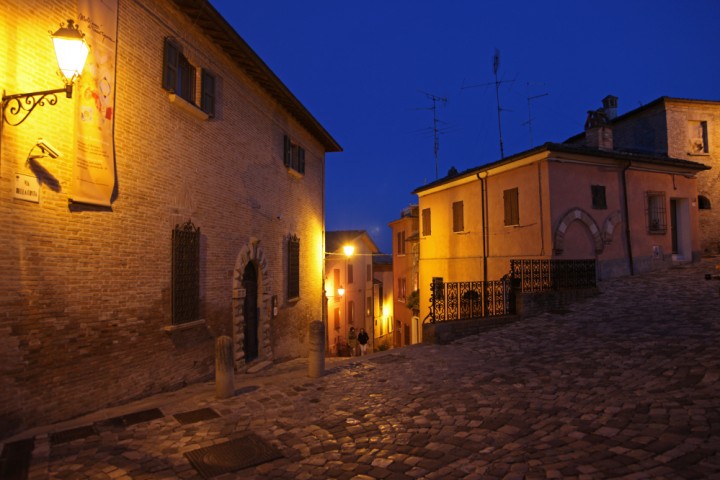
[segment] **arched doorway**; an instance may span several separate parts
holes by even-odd
[[[242,284],[245,291],[245,296],[243,304],[244,330],[243,348],[245,355],[245,361],[250,362],[258,357],[258,325],[259,321],[258,300],[258,277],[257,270],[254,264],[251,262],[247,264],[242,277]]]
[[[251,237],[249,242],[241,249],[236,258],[234,271],[232,308],[233,314],[233,339],[235,343],[235,361],[236,367],[239,371],[248,363],[254,359],[273,360],[270,329],[272,291],[267,258],[256,238]],[[248,291],[245,282],[246,275],[253,292]],[[246,328],[246,320],[248,314],[252,320],[251,325]],[[250,340],[245,340],[249,329],[253,333]],[[247,352],[248,345],[254,347],[252,352]],[[254,282],[250,282],[250,278],[254,278]],[[246,297],[250,297],[246,305]]]

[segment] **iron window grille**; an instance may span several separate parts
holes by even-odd
[[[195,227],[190,220],[182,226],[176,225],[172,233],[172,321],[173,325],[191,322],[199,319],[200,277],[200,229]]]
[[[667,230],[665,199],[665,192],[660,192],[649,191],[645,194],[647,230],[649,234],[665,234]]]
[[[298,237],[293,235],[288,238],[287,248],[288,248],[287,284],[287,291],[288,299],[295,299],[300,297],[300,241]]]
[[[606,196],[606,190],[605,186],[599,185],[591,185],[592,205],[592,209],[607,209]]]

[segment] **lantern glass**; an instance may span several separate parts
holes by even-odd
[[[55,51],[59,67],[67,83],[72,83],[82,72],[90,49],[84,39],[84,35],[79,31],[72,20],[68,20],[68,27],[62,27],[56,32],[52,36]]]

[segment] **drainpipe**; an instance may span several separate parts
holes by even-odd
[[[631,161],[627,161],[626,165],[623,167],[622,176],[622,180],[624,203],[625,227],[626,240],[628,247],[628,258],[630,271],[630,275],[634,275],[634,264],[632,251],[631,234],[629,216],[627,185],[626,171],[631,167]]]
[[[480,177],[480,173],[477,173],[476,175],[481,185],[481,210],[482,240],[483,275],[483,282],[487,282],[487,238],[486,211],[486,197],[487,191],[486,186],[487,172],[484,179]]]

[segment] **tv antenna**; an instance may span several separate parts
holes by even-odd
[[[549,95],[549,93],[544,93],[536,95],[527,97],[528,109],[528,120],[521,125],[528,125],[529,131],[530,144],[530,148],[534,147],[533,146],[532,123],[534,119],[531,114],[531,101]]]
[[[499,80],[498,74],[500,63],[500,54],[499,49],[496,48],[493,57],[493,71],[495,78],[495,82],[481,84],[462,87],[464,89],[490,85],[494,84],[495,86],[497,109],[499,140],[501,159],[504,159],[504,152],[502,131],[501,122],[501,114],[503,110],[500,103],[499,90],[501,84],[506,83],[513,83],[514,81]]]
[[[447,98],[438,96],[433,94],[422,91],[419,91],[423,94],[432,101],[432,107],[424,108],[433,111],[433,126],[434,148],[435,170],[437,180],[438,178],[438,163],[439,139],[440,129],[438,125],[441,121],[437,117],[437,108],[439,102],[444,105],[448,102]]]

